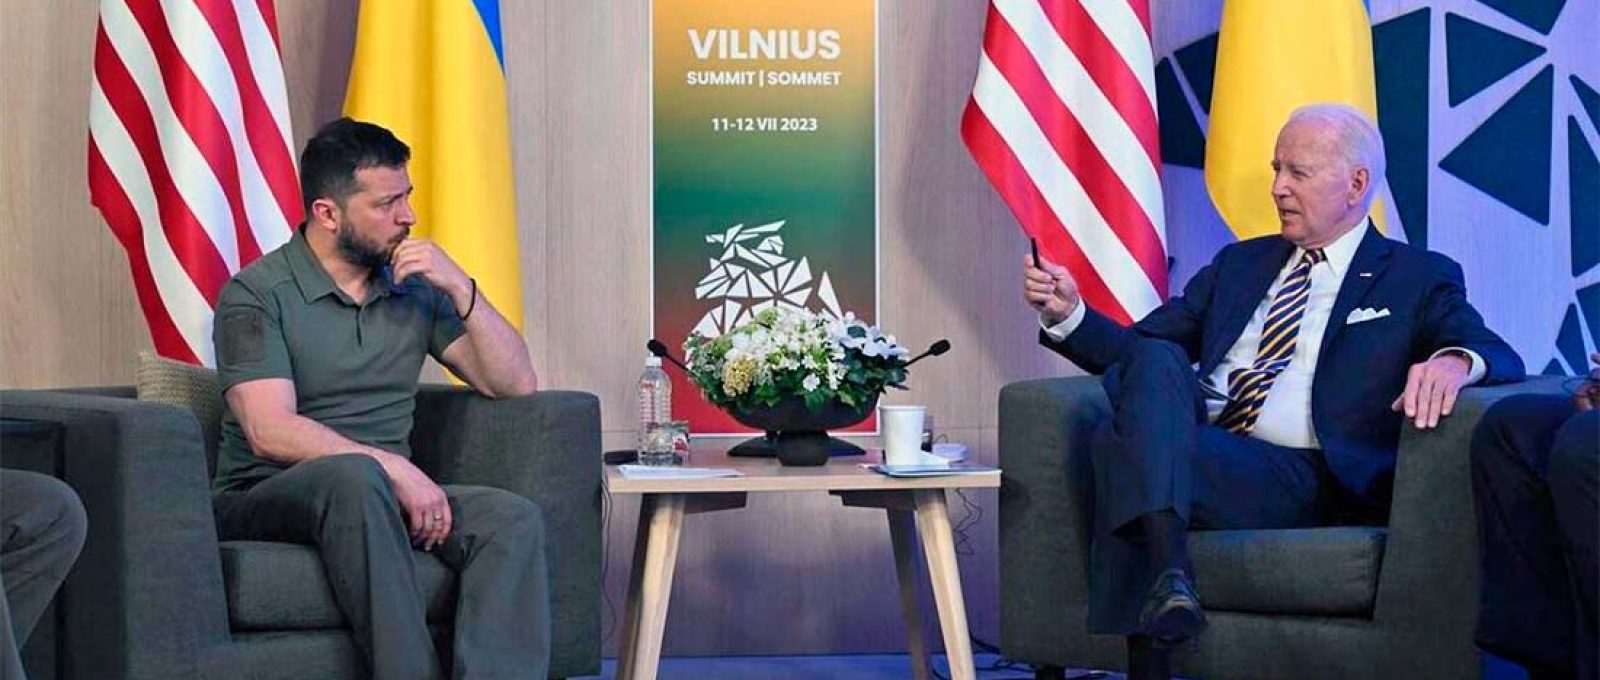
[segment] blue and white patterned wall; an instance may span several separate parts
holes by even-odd
[[[1600,345],[1600,75],[1600,0],[1370,0],[1378,91],[1379,115],[1389,157],[1389,180],[1401,229],[1391,229],[1391,236],[1447,254],[1463,264],[1471,299],[1494,327],[1520,352],[1531,372],[1568,374],[1586,371],[1586,356]],[[1153,5],[1168,230],[1176,285],[1181,285],[1223,245],[1234,240],[1207,198],[1201,166],[1222,0],[1156,0]]]

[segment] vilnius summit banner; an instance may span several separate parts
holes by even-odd
[[[678,354],[692,330],[714,337],[742,324],[757,312],[775,305],[793,305],[836,316],[849,312],[875,323],[877,309],[876,140],[876,0],[797,2],[790,0],[654,0],[652,36],[654,207],[653,244],[653,333]],[[689,419],[695,434],[748,432],[708,402],[680,371],[671,370],[674,417]],[[877,425],[870,419],[852,430],[873,431]]]

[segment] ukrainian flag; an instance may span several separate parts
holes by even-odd
[[[434,240],[478,283],[479,288],[514,326],[522,328],[523,314],[503,45],[498,0],[367,0],[361,5],[345,112],[350,117],[384,125],[412,147],[409,169],[416,191],[412,200],[419,219],[414,235]]]
[[[1376,122],[1377,112],[1370,20],[1363,0],[1226,0],[1221,23],[1205,160],[1205,175],[1212,200],[1226,223],[1240,240],[1280,231],[1270,189],[1273,179],[1270,166],[1278,132],[1294,108],[1311,103],[1340,102],[1365,110]],[[1382,207],[1375,202],[1372,215],[1381,227],[1384,223]],[[1382,196],[1386,182],[1375,187]]]

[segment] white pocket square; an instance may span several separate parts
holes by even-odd
[[[1390,311],[1387,307],[1380,310],[1375,310],[1371,308],[1360,308],[1352,311],[1348,316],[1346,322],[1347,325],[1352,325],[1386,317],[1390,315]]]

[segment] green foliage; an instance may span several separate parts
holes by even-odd
[[[693,333],[685,344],[690,376],[709,402],[730,410],[775,406],[786,398],[799,397],[811,411],[835,401],[853,407],[869,402],[889,387],[903,389],[907,376],[906,351],[890,337],[848,315],[839,320],[794,307],[778,306],[759,312],[752,320],[715,339]]]

